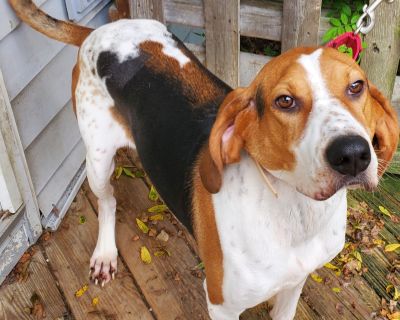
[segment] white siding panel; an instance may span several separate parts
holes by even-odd
[[[11,33],[6,36],[0,43],[0,69],[2,70],[10,100],[12,101],[21,90],[46,66],[65,45],[64,44],[48,38],[32,29],[25,24],[22,24]],[[53,16],[63,20],[68,20],[64,2],[60,0],[49,0],[41,7],[44,11]],[[81,22],[83,24],[88,21],[90,21],[89,25],[97,26],[106,22],[104,13],[97,16],[93,19],[94,15],[109,1],[105,0],[88,14]]]
[[[1,0],[0,3],[0,40],[17,27],[20,22],[20,21],[16,16],[14,12],[6,0]],[[39,6],[47,0],[36,0],[35,3]]]
[[[21,128],[20,133],[23,146],[26,148],[69,100],[71,96],[71,71],[76,61],[77,50],[74,47],[68,46],[59,53],[22,91],[13,101],[13,109],[18,127]]]
[[[35,140],[26,150],[26,155],[28,164],[31,174],[36,194],[40,193],[40,192],[54,174],[66,157],[69,154],[80,138],[80,136],[76,119],[72,109],[72,104],[70,101],[56,116],[53,120],[41,133]]]
[[[57,170],[50,180],[39,194],[38,196],[38,200],[40,208],[44,216],[46,216],[51,212],[53,208],[53,204],[57,204],[63,195],[84,161],[85,157],[85,149],[83,141],[79,140],[80,141],[76,144],[71,152]]]

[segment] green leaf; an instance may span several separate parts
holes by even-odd
[[[346,25],[345,27],[345,31],[348,32],[352,32],[353,30],[351,26],[350,25]]]
[[[325,43],[333,39],[337,34],[337,29],[338,28],[334,27],[330,29],[324,34],[324,35],[322,39],[323,43]]]
[[[352,12],[351,13],[351,9],[350,6],[346,5],[345,4],[342,8],[342,12],[348,16],[349,17],[350,17]]]
[[[123,173],[127,176],[132,178],[136,178],[135,176],[130,169],[123,167]]]
[[[338,47],[337,50],[342,53],[346,53],[348,49],[346,45],[342,45]]]
[[[115,172],[115,179],[119,179],[123,171],[123,168],[121,166],[117,166],[119,167],[116,167]]]
[[[157,205],[152,207],[148,209],[148,212],[153,213],[160,213],[164,212],[169,209],[168,208],[165,204],[161,205]]]
[[[145,172],[142,170],[139,169],[135,171],[134,174],[136,178],[142,178],[146,176]]]
[[[343,26],[340,26],[338,29],[338,35],[342,35],[341,34],[345,33],[345,30]]]
[[[348,24],[349,20],[348,16],[346,14],[342,13],[341,16],[341,21],[344,25]]]
[[[342,25],[340,20],[336,18],[331,18],[329,21],[331,25],[338,27],[340,27]]]
[[[143,233],[147,234],[149,232],[149,228],[144,222],[137,218],[136,217],[136,222],[139,228]]]
[[[85,216],[83,215],[82,214],[79,218],[79,222],[80,224],[84,224],[87,220]]]
[[[382,206],[379,206],[379,209],[381,213],[389,217],[391,217],[391,213],[386,208]]]
[[[148,196],[149,200],[153,201],[157,201],[159,198],[159,197],[158,193],[153,185],[152,185],[149,192]]]
[[[362,262],[362,257],[360,253],[361,252],[355,251],[352,253],[355,258],[360,262]]]
[[[351,19],[350,23],[352,24],[356,24],[360,17],[360,15],[355,15],[351,17]]]

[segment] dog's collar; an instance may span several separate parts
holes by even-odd
[[[262,167],[258,161],[254,159],[254,160],[259,171],[262,177],[266,184],[270,189],[273,194],[274,194],[276,198],[278,198],[278,194],[274,187],[273,186],[270,180],[266,174],[265,172],[266,170]]]

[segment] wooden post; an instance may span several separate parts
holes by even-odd
[[[390,101],[392,95],[397,71],[400,58],[400,1],[396,0],[391,3],[384,1],[381,4],[375,11],[376,18],[374,27],[370,33],[366,37],[366,41],[368,46],[362,59],[361,65],[366,72],[371,82],[375,84]]]
[[[222,0],[218,1],[212,0],[204,0],[205,25],[206,43],[206,67],[228,84],[234,88],[238,86],[239,80],[239,22],[239,0]]]
[[[163,4],[163,0],[129,0],[130,12],[130,18],[139,18],[154,19],[159,21],[165,24]]]
[[[283,0],[283,7],[282,34],[281,36],[282,48],[282,53],[294,47],[301,46],[313,46],[318,44],[318,34],[320,22],[321,8],[321,0]]]
[[[115,0],[113,4],[111,6],[109,10],[109,17],[111,21],[115,21],[120,19],[129,18],[130,11],[129,7],[129,3],[128,0]]]

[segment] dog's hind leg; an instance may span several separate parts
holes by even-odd
[[[90,261],[91,277],[96,283],[104,284],[111,280],[117,270],[117,250],[115,236],[115,224],[116,200],[113,194],[113,188],[110,182],[110,178],[114,170],[114,156],[118,148],[128,146],[134,148],[135,146],[129,129],[115,106],[113,101],[99,81],[90,77],[89,73],[82,67],[83,71],[76,87],[76,112],[81,134],[86,147],[86,166],[88,179],[91,189],[98,199],[98,213],[99,229],[97,243]]]
[[[90,261],[91,277],[96,283],[100,282],[102,285],[110,280],[114,275],[117,270],[117,249],[115,239],[115,222],[116,200],[113,194],[113,188],[110,183],[110,177],[114,170],[114,162],[113,157],[116,150],[110,150],[106,153],[98,154],[90,148],[87,153],[86,162],[88,180],[90,185],[91,189],[98,199],[98,215],[99,227],[97,243]]]

